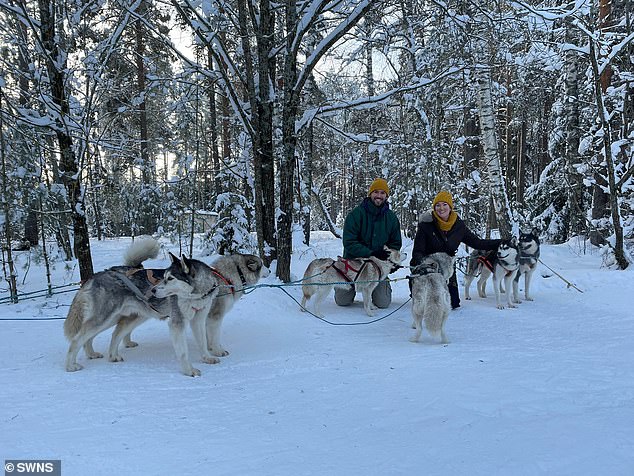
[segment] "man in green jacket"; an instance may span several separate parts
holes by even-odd
[[[383,260],[387,260],[388,254],[384,249],[384,244],[393,249],[400,250],[402,243],[399,220],[394,212],[390,210],[387,199],[389,195],[389,188],[386,181],[381,178],[377,178],[371,184],[366,198],[348,214],[344,222],[343,235],[344,258],[352,259],[373,256]],[[373,290],[372,301],[377,308],[385,309],[390,305],[392,291],[389,281],[384,280]],[[335,289],[335,303],[341,306],[347,306],[353,303],[356,295],[356,291],[352,285],[349,289]]]

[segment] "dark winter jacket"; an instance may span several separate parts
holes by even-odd
[[[353,258],[369,257],[373,251],[381,250],[385,244],[392,249],[400,250],[402,243],[399,220],[394,212],[390,210],[387,201],[380,207],[376,207],[367,196],[363,202],[349,213],[344,222],[343,235],[344,258]]]
[[[417,233],[415,239],[410,266],[415,266],[419,264],[425,256],[437,252],[445,252],[450,255],[454,256],[460,244],[464,243],[470,247],[475,249],[486,250],[493,250],[497,248],[501,240],[497,239],[481,239],[468,229],[464,222],[458,217],[453,227],[447,232],[443,232],[438,228],[431,212],[426,212],[422,217],[418,225]]]

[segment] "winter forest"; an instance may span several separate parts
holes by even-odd
[[[12,250],[55,241],[59,256],[50,259],[77,260],[82,280],[93,274],[89,240],[149,234],[169,236],[191,255],[194,234],[201,235],[209,253],[256,252],[268,263],[277,260],[276,276],[289,282],[293,233],[303,233],[308,245],[311,229],[339,232],[346,214],[366,195],[370,181],[383,176],[390,185],[390,202],[407,237],[414,236],[419,214],[429,208],[435,193],[443,187],[454,195],[459,214],[473,230],[485,237],[496,228],[503,237],[536,226],[545,242],[561,243],[578,234],[604,249],[604,263],[624,270],[629,264],[634,237],[634,3],[629,0],[483,0],[218,0],[0,0],[0,144],[2,207],[0,218],[5,279],[12,275]]]

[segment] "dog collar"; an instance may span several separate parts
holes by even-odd
[[[242,283],[243,288],[245,288],[247,285],[246,279],[242,270],[239,265],[236,265],[237,270]]]

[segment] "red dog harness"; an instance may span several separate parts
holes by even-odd
[[[380,269],[374,261],[370,260],[363,260],[363,264],[359,269],[355,269],[350,263],[350,261],[358,261],[343,258],[339,257],[335,262],[334,260],[331,266],[347,281],[352,283],[355,282],[360,274],[367,265],[368,263],[372,263],[380,274]],[[349,272],[355,273],[353,278],[349,277]]]

